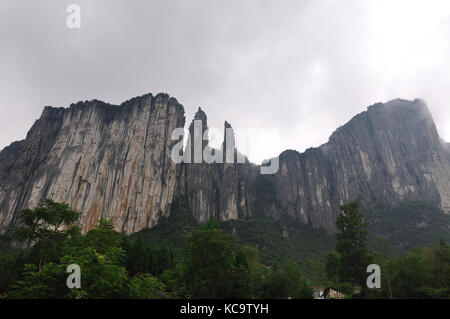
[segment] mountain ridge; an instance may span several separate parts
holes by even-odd
[[[0,232],[5,233],[16,223],[17,211],[22,208],[35,206],[44,197],[69,203],[73,208],[82,212],[81,226],[84,232],[93,227],[100,217],[112,218],[117,230],[132,233],[157,224],[160,216],[169,216],[172,202],[177,198],[186,197],[194,217],[202,222],[212,218],[224,221],[263,215],[277,219],[286,215],[316,227],[322,226],[331,233],[335,231],[334,222],[342,203],[356,200],[368,206],[375,202],[384,202],[393,206],[405,201],[423,200],[448,212],[450,208],[450,144],[442,143],[431,115],[425,103],[419,99],[411,101],[399,99],[372,105],[333,132],[327,143],[302,153],[292,150],[281,151],[279,171],[273,175],[260,175],[259,166],[249,162],[235,164],[221,163],[175,164],[170,157],[170,150],[177,141],[172,141],[170,135],[174,128],[186,126],[184,107],[176,99],[164,93],[156,95],[146,94],[115,105],[96,100],[75,103],[66,108],[45,107],[41,116],[30,129],[25,140],[12,143],[0,152]],[[208,126],[206,113],[200,108],[193,118],[202,121],[204,132]],[[226,120],[223,128],[232,128]],[[193,121],[188,129],[192,134]],[[193,152],[188,147],[184,152]]]

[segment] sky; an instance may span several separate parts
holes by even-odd
[[[427,102],[442,138],[450,143],[450,1],[446,0],[225,0],[126,0],[0,0],[0,149],[24,137],[46,105],[67,107],[73,102],[96,99],[115,104],[143,94],[164,92],[173,96],[185,107],[187,124],[199,106],[207,113],[209,127],[222,128],[225,120],[239,129],[277,130],[277,141],[261,143],[258,154],[249,154],[252,161],[259,163],[262,159],[276,156],[285,149],[303,150],[326,143],[333,131],[372,104],[398,98],[410,99],[421,98]],[[81,9],[81,29],[68,29],[66,22],[69,15],[66,10],[70,4],[78,4]]]

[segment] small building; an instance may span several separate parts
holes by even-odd
[[[327,287],[329,288],[324,289],[320,299],[343,299],[345,298],[345,294],[341,292],[340,292],[332,287]]]

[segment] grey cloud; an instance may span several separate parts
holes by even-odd
[[[221,127],[225,119],[235,127],[279,127],[281,139],[279,149],[266,148],[264,155],[268,158],[287,148],[300,150],[324,143],[334,130],[371,104],[399,97],[412,98],[420,97],[427,101],[443,138],[450,140],[450,113],[447,103],[450,97],[450,71],[448,38],[450,33],[448,20],[442,20],[436,32],[441,40],[440,55],[430,55],[431,62],[420,68],[413,59],[409,68],[392,70],[392,63],[382,56],[395,56],[401,48],[382,47],[384,41],[376,36],[385,23],[384,16],[373,16],[372,10],[378,1],[345,0],[283,1],[192,0],[188,1],[117,1],[97,0],[45,1],[3,0],[0,5],[0,148],[24,136],[45,105],[66,106],[75,101],[97,98],[114,104],[141,94],[164,92],[176,97],[186,108],[188,122],[199,105],[207,112],[210,126]],[[82,10],[82,26],[79,31],[65,28],[66,8],[69,3],[78,3]]]

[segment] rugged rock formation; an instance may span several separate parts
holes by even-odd
[[[150,94],[113,106],[96,100],[72,105],[67,109],[46,107],[41,117],[33,126],[24,141],[16,142],[0,152],[0,232],[4,233],[15,223],[18,209],[35,206],[43,197],[66,202],[82,213],[81,225],[84,231],[93,227],[100,217],[113,218],[117,230],[132,233],[155,224],[160,216],[168,215],[174,200],[184,198],[197,221],[205,221],[210,218],[225,220],[261,215],[277,218],[288,215],[316,227],[322,226],[332,233],[340,203],[358,200],[368,205],[380,202],[390,205],[413,200],[425,201],[450,211],[450,145],[441,142],[432,118],[425,104],[420,100],[410,101],[396,100],[383,104],[375,104],[334,132],[328,143],[301,154],[290,150],[280,154],[280,169],[275,175],[261,175],[259,167],[250,163],[226,163],[226,159],[238,156],[230,153],[234,148],[234,133],[227,121],[224,126],[230,145],[224,145],[218,150],[210,150],[207,139],[201,142],[202,150],[222,159],[222,163],[209,164],[202,156],[199,163],[189,163],[188,158],[194,160],[195,125],[201,124],[199,138],[207,130],[207,116],[200,108],[189,128],[190,134],[184,154],[185,162],[177,164],[171,160],[171,148],[178,142],[170,140],[173,129],[185,126],[184,109],[176,100],[165,94],[154,96]]]
[[[444,146],[444,148],[446,148],[449,159],[450,161],[450,143],[445,143]]]
[[[339,205],[346,202],[357,200],[369,205],[378,202],[394,205],[403,201],[425,201],[436,205],[450,212],[450,163],[440,140],[433,120],[424,102],[420,100],[411,101],[395,100],[385,104],[375,104],[366,111],[356,116],[347,124],[335,131],[327,143],[318,148],[308,150],[302,154],[292,151],[283,152],[280,157],[280,171],[273,177],[273,181],[281,211],[299,218],[316,226],[322,225],[332,232]]]
[[[85,231],[96,225],[100,217],[113,218],[116,229],[130,233],[153,225],[161,214],[167,214],[171,205],[176,178],[176,165],[170,160],[171,140],[171,132],[176,127],[184,126],[184,109],[175,99],[161,93],[155,97],[150,94],[124,102],[121,106],[109,105],[96,100],[72,105],[67,109],[46,107],[41,117],[32,127],[25,140],[11,145],[0,153],[0,231],[5,232],[15,221],[17,210],[26,207],[34,207],[43,197],[70,203],[73,208],[82,212],[81,226]]]
[[[190,159],[191,163],[182,163],[181,168],[181,174],[179,180],[179,188],[177,192],[177,196],[187,196],[189,205],[196,219],[203,222],[212,217],[219,220],[227,220],[234,219],[251,215],[252,210],[252,203],[250,191],[251,183],[258,171],[257,166],[250,163],[245,158],[245,163],[237,164],[237,151],[235,148],[234,134],[230,124],[225,122],[224,127],[224,141],[231,143],[231,147],[227,148],[224,143],[219,150],[211,149],[208,145],[208,139],[203,140],[202,149],[216,156],[221,159],[214,164],[209,163],[202,156],[201,163],[194,163],[194,145],[193,140],[195,135],[194,128],[194,121],[201,121],[201,132],[200,137],[203,136],[208,128],[206,114],[199,108],[189,129],[190,132],[185,153],[187,159]],[[232,151],[231,157],[233,163],[227,162],[227,149]],[[228,139],[225,139],[227,130],[231,133]]]

